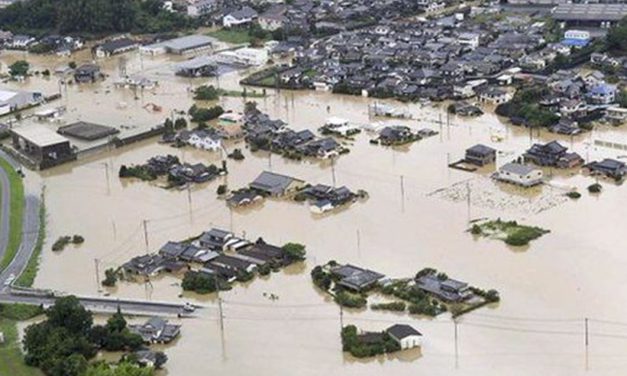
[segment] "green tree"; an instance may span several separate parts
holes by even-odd
[[[9,74],[14,77],[17,76],[25,76],[27,75],[30,68],[30,64],[27,61],[23,60],[18,60],[9,66]]]
[[[286,257],[292,261],[300,261],[305,259],[306,251],[305,246],[301,244],[297,243],[286,243],[282,248],[286,255]]]
[[[609,50],[619,53],[627,53],[627,17],[624,17],[618,24],[610,29],[607,34],[606,39],[607,46]]]
[[[46,313],[50,325],[54,327],[62,327],[73,333],[83,334],[87,334],[91,328],[93,321],[92,313],[86,310],[75,296],[68,296],[57,299],[55,303]]]

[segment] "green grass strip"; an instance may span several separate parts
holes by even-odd
[[[19,248],[22,238],[22,231],[23,215],[25,203],[24,196],[24,189],[22,179],[10,164],[5,160],[0,157],[0,167],[6,171],[10,182],[10,210],[9,233],[9,237],[6,251],[0,263],[0,271],[6,268],[14,258]]]

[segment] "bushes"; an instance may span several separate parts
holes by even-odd
[[[373,304],[371,305],[371,309],[376,310],[383,310],[390,311],[401,312],[405,311],[406,307],[406,303],[402,302],[391,302],[389,303],[385,303]]]
[[[522,225],[517,223],[516,221],[504,221],[500,219],[482,222],[481,224],[474,224],[470,231],[471,233],[503,240],[506,244],[514,246],[522,246],[526,245],[532,240],[536,239],[549,232],[549,231],[539,227]]]
[[[143,181],[152,181],[157,179],[157,174],[146,166],[142,165],[136,166],[130,166],[122,165],[119,170],[118,176],[121,178],[130,178],[132,177],[137,178]]]
[[[207,274],[191,271],[185,272],[185,274],[181,285],[184,291],[193,291],[200,294],[207,294],[217,291],[216,278]]]
[[[200,85],[194,92],[194,99],[197,100],[216,100],[219,98],[219,94],[218,90],[216,90],[214,86]]]
[[[195,105],[192,105],[188,111],[188,113],[191,117],[191,121],[198,123],[203,123],[217,118],[224,113],[224,109],[220,106],[216,106],[208,108],[199,108]]]
[[[363,296],[359,294],[349,292],[344,290],[341,290],[336,292],[334,299],[337,303],[343,306],[350,308],[364,308],[367,304],[367,299]]]
[[[579,199],[581,196],[580,192],[572,191],[567,193],[566,192],[566,196],[572,199]]]
[[[84,242],[84,238],[82,236],[78,235],[73,235],[72,237],[70,236],[62,236],[58,238],[52,246],[52,250],[55,251],[60,251],[64,249],[67,245],[71,243],[77,245],[77,244],[81,244]]]
[[[305,246],[301,244],[297,243],[287,243],[281,248],[290,262],[301,261],[305,259],[306,251]]]
[[[227,157],[238,161],[246,159],[242,152],[241,149],[235,148],[232,152],[227,155]]]
[[[601,184],[597,183],[591,185],[587,188],[590,193],[599,193],[602,191],[602,187]]]
[[[354,356],[360,358],[369,357],[381,354],[388,353],[400,350],[400,346],[385,332],[379,333],[368,333],[372,338],[367,341],[363,340],[358,333],[357,328],[352,324],[342,328],[341,335],[343,351],[349,352]]]
[[[30,64],[27,61],[23,60],[18,60],[9,66],[9,73],[12,77],[21,76],[27,76],[30,68]]]
[[[105,278],[102,282],[102,285],[106,287],[114,287],[118,279],[118,270],[112,269],[114,268],[110,268],[106,270],[105,271]]]
[[[218,196],[219,194],[220,196],[226,194],[228,190],[226,185],[222,184],[224,185],[219,185],[216,192]]]
[[[311,274],[312,279],[315,285],[321,289],[327,291],[331,288],[332,280],[331,276],[326,272],[324,270],[321,266],[318,265],[312,269]]]

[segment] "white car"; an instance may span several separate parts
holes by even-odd
[[[183,310],[187,312],[194,312],[196,308],[195,307],[195,306],[188,302],[186,302],[183,307]]]
[[[10,274],[8,278],[4,281],[4,286],[8,286],[12,284],[16,277],[14,273]]]

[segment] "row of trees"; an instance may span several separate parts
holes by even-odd
[[[23,343],[25,352],[25,361],[28,365],[40,368],[46,375],[59,376],[92,376],[111,375],[148,376],[153,374],[153,368],[139,369],[136,364],[127,361],[113,367],[105,363],[91,364],[87,362],[94,357],[99,350],[114,351],[133,351],[139,349],[144,342],[139,335],[130,332],[125,319],[119,311],[110,318],[105,325],[93,325],[93,317],[91,312],[86,310],[74,295],[58,299],[53,306],[46,311],[46,320],[26,327]],[[160,353],[158,367],[165,363],[165,356]]]
[[[177,30],[194,26],[193,21],[187,17],[164,9],[162,0],[26,0],[16,2],[5,8],[0,10],[0,25],[14,32],[41,33],[56,31],[63,33],[98,34],[116,32],[163,32]]]

